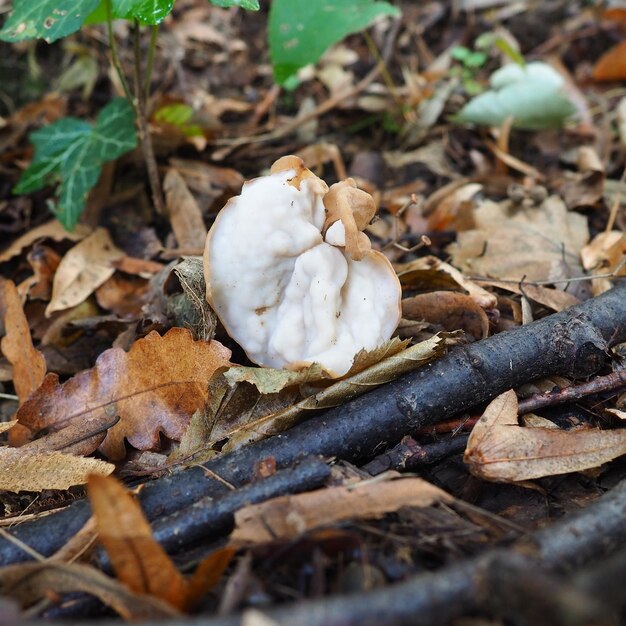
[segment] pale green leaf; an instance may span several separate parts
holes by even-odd
[[[399,10],[387,2],[370,0],[273,0],[270,7],[269,34],[270,51],[275,79],[279,84],[283,84],[301,68],[318,60],[329,47],[340,41],[349,34],[365,29],[381,16],[399,16]]]
[[[13,42],[36,38],[42,38],[49,43],[77,31],[85,21],[87,17],[98,5],[98,0],[14,0],[13,9],[0,32],[0,39]]]
[[[566,119],[575,112],[575,107],[569,99],[559,91],[564,81],[557,72],[544,63],[536,62],[523,67],[517,64],[512,64],[505,66],[493,74],[490,80],[492,89],[472,99],[453,119],[458,122],[500,127],[507,119],[512,118],[514,127],[529,130],[561,127]]]

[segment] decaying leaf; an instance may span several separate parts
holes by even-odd
[[[225,452],[238,448],[243,445],[286,430],[301,421],[303,412],[337,406],[397,377],[404,373],[418,368],[440,355],[445,348],[445,338],[438,334],[427,340],[403,350],[405,344],[396,339],[374,351],[357,355],[350,371],[346,377],[311,395],[274,412],[264,414],[258,418],[234,424],[223,424],[214,434],[214,440],[229,439],[221,449]]]
[[[445,289],[464,289],[476,303],[484,309],[493,309],[497,303],[496,296],[466,277],[457,269],[433,256],[424,256],[405,264],[396,264],[395,268],[403,288],[409,288],[429,291]]]
[[[188,580],[181,574],[159,543],[153,538],[151,528],[138,503],[124,487],[114,479],[109,477],[94,476],[89,479],[88,493],[98,529],[99,539],[107,551],[116,574],[134,593],[150,595],[163,600],[175,608],[182,609],[190,607],[199,597],[212,589],[219,580],[235,551],[231,547],[213,553],[200,564],[192,578]]]
[[[471,433],[465,453],[464,459],[473,474],[483,479],[499,482],[515,482],[535,479],[546,476],[580,471],[596,467],[626,453],[626,429],[612,430],[586,430],[570,431],[541,427],[524,428],[518,425],[518,403],[515,391],[511,390],[495,398],[488,406]]]
[[[403,299],[402,303],[403,317],[410,320],[422,320],[448,331],[463,330],[476,340],[484,338],[489,334],[489,320],[483,308],[478,305],[471,296],[451,291],[434,291]]]
[[[573,294],[553,288],[549,288],[539,285],[523,282],[518,283],[512,282],[503,282],[495,280],[487,280],[481,284],[520,295],[552,309],[555,311],[560,311],[580,303],[580,300]]]
[[[247,382],[253,384],[261,394],[270,394],[277,393],[289,386],[312,383],[329,380],[325,371],[319,364],[315,363],[299,371],[282,369],[236,366],[229,368],[224,375],[227,381],[232,385],[242,382]]]
[[[388,481],[366,482],[343,486],[326,488],[303,494],[278,497],[260,504],[251,505],[239,510],[235,515],[235,529],[231,535],[230,545],[236,548],[275,541],[293,539],[311,529],[349,519],[374,519],[404,507],[427,507],[441,502],[450,503],[453,499],[450,495],[420,478],[404,478]]]
[[[587,220],[583,215],[568,211],[562,200],[555,195],[546,199],[540,207],[517,209],[508,201],[498,203],[490,201],[483,202],[475,211],[476,229],[458,233],[458,241],[447,247],[455,266],[468,273],[503,279],[522,280],[559,280],[581,275],[580,251],[589,239]]]
[[[31,337],[28,322],[24,313],[17,289],[13,282],[0,277],[0,321],[4,327],[4,336],[0,342],[1,352],[12,365],[14,387],[21,404],[41,385],[46,372],[46,364],[43,355],[34,348]]]
[[[187,186],[184,179],[176,169],[170,168],[166,174],[163,185],[166,196],[167,210],[174,234],[179,247],[188,250],[199,250],[198,255],[203,252],[206,236],[206,229],[199,206]]]
[[[626,234],[619,231],[602,232],[595,236],[593,240],[583,248],[581,255],[584,268],[595,275],[601,274],[606,276],[613,273],[617,276],[626,276]],[[611,288],[612,284],[611,278],[604,277],[592,280],[592,289],[595,296]]]
[[[596,63],[594,67],[592,76],[595,81],[618,81],[626,79],[626,41],[622,41],[604,53]]]
[[[56,375],[49,374],[41,386],[17,412],[18,424],[9,432],[12,445],[23,445],[44,428],[51,432],[60,430],[75,420],[98,422],[118,415],[121,419],[108,433],[100,448],[101,452],[111,459],[122,459],[125,454],[124,438],[137,449],[145,450],[158,448],[160,433],[176,441],[182,436],[193,413],[204,405],[207,399],[207,382],[216,368],[229,364],[230,351],[216,341],[206,342],[194,341],[189,330],[174,327],[162,337],[154,332],[135,342],[128,353],[119,348],[108,349],[98,357],[95,367],[80,373],[61,385]]]
[[[51,593],[60,594],[83,592],[94,596],[113,609],[126,620],[150,620],[176,617],[179,613],[173,608],[159,599],[149,597],[131,592],[127,587],[92,567],[80,564],[68,564],[50,561],[31,563],[23,563],[0,568],[0,595],[12,598],[26,608],[45,598],[49,598]]]
[[[113,243],[108,232],[104,228],[99,228],[70,250],[64,257],[58,267],[54,278],[52,298],[46,309],[46,315],[78,305],[82,302],[101,285],[111,277],[115,271],[114,263],[125,256],[124,252],[116,247]]]
[[[5,250],[0,255],[0,263],[3,263],[18,255],[26,248],[39,240],[47,239],[51,239],[55,241],[69,240],[74,241],[79,241],[89,234],[90,230],[87,226],[80,224],[71,232],[66,230],[58,220],[52,220],[32,229],[17,239]]]
[[[49,489],[65,490],[72,486],[84,484],[90,474],[107,475],[115,470],[115,465],[93,458],[85,458],[59,452],[44,452],[2,447],[0,451],[0,490],[16,492],[21,491],[41,491]]]

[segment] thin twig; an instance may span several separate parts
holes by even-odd
[[[158,25],[152,25],[150,32],[150,40],[146,68],[143,85],[143,99],[146,104],[149,102],[153,68],[159,29]]]
[[[148,126],[146,114],[146,102],[142,86],[141,67],[141,48],[140,27],[139,23],[136,19],[133,27],[134,49],[134,75],[135,89],[137,100],[137,124],[139,137],[146,165],[154,206],[157,213],[161,215],[165,215],[165,208],[160,180],[158,170]]]
[[[111,0],[105,0],[105,2],[107,29],[112,61],[114,67],[119,78],[127,99],[137,115],[137,107],[128,82],[122,68],[121,63],[117,51],[117,47],[113,30],[113,22]]]
[[[617,371],[604,376],[599,376],[588,382],[557,390],[557,391],[534,395],[520,401],[518,407],[518,413],[521,415],[549,406],[553,406],[570,402],[575,401],[587,396],[593,395],[607,391],[616,390],[626,386],[626,371]]]

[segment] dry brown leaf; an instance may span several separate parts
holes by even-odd
[[[50,594],[64,594],[78,592],[83,592],[94,596],[113,609],[126,620],[152,620],[177,617],[180,613],[161,600],[133,593],[125,586],[92,567],[80,564],[67,564],[49,561],[35,563],[24,563],[0,568],[0,595],[12,598],[25,608],[50,597]]]
[[[503,282],[495,280],[488,280],[480,284],[493,287],[524,296],[531,300],[548,307],[556,311],[560,311],[580,303],[578,298],[568,292],[529,283],[525,283]]]
[[[499,482],[516,482],[535,479],[545,476],[576,472],[596,467],[626,453],[626,429],[616,430],[589,430],[565,431],[548,428],[523,428],[518,425],[518,401],[514,391],[510,390],[493,400],[472,430],[465,453],[464,459],[472,473],[482,479]]]
[[[322,489],[302,494],[278,497],[260,504],[250,505],[235,513],[235,529],[231,535],[230,545],[237,548],[282,540],[292,540],[311,529],[345,520],[378,518],[404,507],[424,507],[443,502],[450,503],[454,499],[442,490],[419,478],[404,478],[388,481],[368,481],[356,484]]]
[[[407,263],[393,265],[403,288],[409,288],[428,291],[440,289],[464,289],[473,300],[484,309],[493,309],[497,303],[497,297],[466,277],[457,269],[433,256],[426,256]]]
[[[254,385],[261,394],[272,394],[277,393],[290,386],[317,382],[328,379],[328,374],[319,364],[315,363],[303,369],[296,371],[281,369],[240,366],[233,366],[226,371],[224,376],[231,386],[241,382],[247,382]]]
[[[88,235],[92,231],[87,227],[78,223],[74,231],[70,232],[65,230],[63,226],[56,220],[52,220],[32,229],[17,239],[5,250],[0,255],[0,263],[7,261],[21,253],[24,249],[39,240],[46,239],[51,239],[55,241],[69,240],[74,241],[79,241]]]
[[[142,307],[145,303],[150,289],[150,284],[146,279],[134,276],[126,276],[119,274],[115,274],[102,284],[95,292],[95,296],[99,306],[104,309],[115,313],[118,317],[134,319],[140,316]]]
[[[54,275],[61,260],[61,256],[51,248],[37,243],[28,254],[27,259],[33,270],[33,275],[24,280],[17,288],[23,300],[27,298],[34,299],[49,300],[51,294]]]
[[[31,337],[28,322],[25,316],[16,286],[13,282],[0,277],[0,319],[4,327],[5,334],[0,343],[2,353],[12,365],[12,375],[13,383],[21,405],[41,384],[46,372],[46,364],[43,355],[34,348]]]
[[[162,599],[174,607],[182,609],[185,604],[187,583],[159,543],[154,540],[151,528],[136,500],[118,481],[111,477],[93,476],[88,481],[88,495],[95,518],[99,536],[99,540],[107,551],[117,578],[128,586],[134,593],[151,595]]]
[[[477,229],[458,233],[458,241],[450,245],[447,250],[452,256],[453,264],[468,273],[503,279],[518,280],[560,280],[582,275],[580,252],[589,239],[586,216],[568,211],[562,200],[555,195],[546,199],[540,207],[516,209],[509,200],[498,203],[490,201],[483,202],[474,212]]]
[[[418,321],[422,320],[448,331],[462,330],[478,340],[487,337],[489,330],[489,320],[484,310],[470,296],[452,291],[434,291],[429,293],[419,294],[402,300],[402,310],[403,318]]]
[[[214,552],[201,563],[190,580],[184,578],[160,544],[153,538],[151,528],[138,503],[124,487],[111,477],[94,476],[89,478],[88,493],[98,529],[100,541],[106,549],[117,577],[135,593],[154,596],[179,609],[188,608],[217,584],[234,553],[232,547]]]
[[[93,458],[85,458],[59,452],[42,452],[3,447],[0,450],[0,489],[14,492],[23,491],[41,491],[49,489],[65,490],[72,486],[84,484],[90,474],[108,475],[115,469],[115,465]]]
[[[110,349],[99,355],[94,368],[81,372],[61,385],[55,374],[48,374],[42,385],[18,411],[16,417],[19,423],[9,432],[12,445],[23,445],[44,428],[51,432],[60,430],[75,420],[101,422],[118,415],[121,419],[108,433],[99,449],[110,459],[122,459],[125,454],[124,439],[139,450],[158,449],[160,433],[177,441],[182,436],[194,412],[207,402],[207,382],[216,368],[229,364],[230,351],[218,342],[194,341],[189,330],[174,327],[162,337],[154,332],[135,342],[128,353],[119,348]]]
[[[620,81],[626,79],[626,41],[622,41],[604,53],[596,63],[593,70],[592,76],[595,81]]]
[[[101,285],[112,276],[115,271],[114,262],[119,260],[125,256],[124,252],[116,247],[113,243],[108,232],[104,228],[99,228],[70,250],[64,257],[58,267],[54,278],[52,298],[46,309],[47,316],[54,312],[72,307],[81,303]]]
[[[619,231],[600,232],[588,245],[583,248],[581,255],[584,268],[589,272],[596,275],[601,274],[605,275],[613,273],[617,276],[626,276],[626,234]],[[598,295],[611,288],[612,284],[610,278],[597,278],[592,281],[592,290],[594,295]]]
[[[163,183],[166,200],[168,215],[179,248],[204,250],[206,237],[206,229],[200,208],[187,186],[184,179],[176,169],[170,168],[167,172]]]

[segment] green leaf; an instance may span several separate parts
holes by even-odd
[[[27,39],[42,38],[49,43],[68,35],[78,30],[84,22],[87,17],[98,5],[98,0],[14,0],[13,9],[0,32],[0,40],[15,42]]]
[[[273,0],[270,6],[269,27],[269,36],[270,50],[275,80],[282,85],[301,68],[318,60],[329,47],[343,39],[347,35],[364,29],[382,15],[398,16],[401,11],[387,2],[370,0]]]
[[[120,97],[102,109],[94,125],[75,118],[64,118],[31,134],[30,138],[35,148],[34,158],[30,166],[22,175],[13,192],[20,194],[32,192],[52,183],[61,182],[57,191],[58,199],[57,217],[69,231],[74,228],[85,206],[87,195],[97,182],[104,163],[117,158],[135,147],[137,142],[134,124],[134,113],[128,101]]]
[[[260,9],[258,0],[209,0],[213,5],[224,8],[228,8],[234,6],[249,10],[256,11]]]
[[[527,130],[537,130],[561,127],[566,119],[575,112],[575,107],[569,99],[559,91],[564,81],[558,73],[545,63],[535,62],[523,67],[516,64],[507,65],[495,72],[490,79],[492,89],[472,99],[453,119],[457,122],[493,126],[500,126],[507,118],[512,118],[514,127]]]
[[[142,24],[156,25],[161,22],[171,13],[175,0],[110,0],[112,19],[118,19],[139,20]],[[94,24],[103,22],[107,20],[106,0],[100,0],[96,10],[88,16],[85,23]]]

